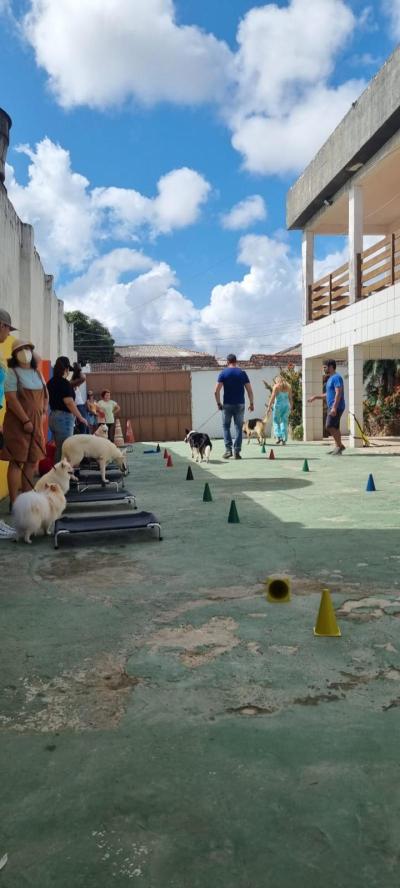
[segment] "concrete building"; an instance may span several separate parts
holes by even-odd
[[[369,359],[400,358],[400,48],[397,48],[287,194],[287,223],[289,230],[300,229],[303,233],[302,251],[304,296],[302,353],[303,357],[303,411],[305,440],[313,440],[322,438],[322,401],[307,404],[309,394],[321,392],[322,362],[327,356],[348,362],[349,388],[350,442],[352,447],[362,445],[354,417],[362,422],[363,406],[363,363]],[[314,279],[314,238],[321,235],[348,236],[348,257],[346,262],[319,280]],[[372,236],[373,245],[365,249],[365,236]]]

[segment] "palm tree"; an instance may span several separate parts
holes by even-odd
[[[364,383],[366,388],[367,398],[383,399],[392,393],[397,379],[400,375],[400,360],[369,360],[364,363],[363,377],[364,375]]]

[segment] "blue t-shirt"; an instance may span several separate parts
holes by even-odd
[[[336,389],[342,387],[342,395],[340,401],[338,402],[337,409],[341,411],[345,410],[344,385],[342,377],[336,373],[329,377],[326,383],[326,400],[328,409],[331,409],[334,403],[336,394]]]
[[[238,367],[227,367],[218,375],[218,383],[223,383],[224,392],[223,403],[229,405],[245,404],[245,384],[249,383],[249,379],[245,371]]]

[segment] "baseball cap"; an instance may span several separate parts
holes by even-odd
[[[9,327],[11,331],[18,329],[13,326],[11,321],[11,317],[9,313],[5,310],[4,309],[0,309],[0,322]]]

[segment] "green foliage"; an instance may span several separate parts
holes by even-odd
[[[82,364],[91,363],[114,362],[114,340],[109,331],[105,326],[95,319],[91,319],[86,315],[79,311],[65,312],[66,321],[74,324],[74,346],[78,356],[78,361]]]
[[[367,430],[373,433],[396,433],[393,428],[394,424],[398,424],[400,413],[400,361],[392,360],[371,361],[371,360],[364,363],[364,380],[366,387],[366,399],[364,403],[364,419]]]
[[[298,441],[303,441],[304,436],[303,425],[301,424],[292,429],[292,439]]]
[[[301,426],[302,420],[302,376],[301,371],[296,371],[296,370],[293,364],[288,364],[287,368],[284,369],[280,368],[279,375],[291,386],[293,399],[293,410],[289,419],[289,425],[292,431],[292,438],[293,436],[293,430]],[[268,391],[272,392],[273,386],[264,380],[264,384]]]

